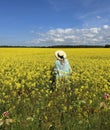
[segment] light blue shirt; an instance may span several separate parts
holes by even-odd
[[[61,64],[59,60],[56,60],[55,62],[55,66],[54,71],[56,75],[56,78],[70,76],[72,74],[72,70],[70,65],[67,58],[66,60],[65,58],[64,63]]]

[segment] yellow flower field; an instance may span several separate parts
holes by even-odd
[[[54,52],[59,48],[0,48],[0,103],[0,129],[5,130],[105,130],[109,130],[110,126],[110,49],[104,48],[85,48],[64,48],[63,50],[67,53],[68,59],[73,70],[72,77],[68,79],[60,81],[56,84],[54,91],[51,90],[52,86],[52,79],[53,77],[51,72],[54,65],[55,59]]]

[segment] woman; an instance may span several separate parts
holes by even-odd
[[[62,83],[59,81],[67,81],[64,79],[68,79],[68,76],[69,78],[72,74],[72,70],[71,67],[67,58],[66,59],[67,56],[65,52],[61,50],[59,50],[55,52],[55,57],[58,59],[55,61],[55,65],[54,68],[52,72],[52,84],[51,89],[53,92],[59,83],[59,82]]]
[[[55,55],[57,59],[55,62],[54,72],[55,74],[56,79],[61,78],[62,78],[66,77],[71,76],[72,72],[72,71],[71,67],[67,58],[66,59],[67,56],[65,52],[61,50],[59,50],[55,52]]]

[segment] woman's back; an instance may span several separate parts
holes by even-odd
[[[57,60],[56,59],[55,65],[55,69],[54,70],[56,74],[56,77],[63,77],[71,75],[72,71],[72,70],[68,61],[68,59],[64,59],[63,61]]]

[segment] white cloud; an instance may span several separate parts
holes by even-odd
[[[62,38],[54,38],[53,41],[58,42],[64,42],[64,39]]]
[[[99,30],[100,32],[100,28],[90,28],[90,31],[93,33],[98,33]]]
[[[92,41],[94,42],[98,42],[100,40],[96,38],[93,38]]]
[[[102,17],[100,16],[96,16],[97,19],[102,19]]]
[[[103,27],[104,29],[108,29],[110,27],[108,25],[104,25]]]
[[[73,35],[69,35],[71,36],[65,36],[65,39],[68,39],[75,40],[77,37]]]
[[[38,34],[38,32],[36,37],[37,38],[30,41],[28,41],[28,44],[33,45],[38,45],[42,46],[47,45],[83,45],[88,44],[93,45],[91,44],[96,45],[94,44],[99,45],[104,45],[108,43],[109,42],[110,44],[110,26],[108,25],[103,25],[103,26],[99,28],[100,27],[96,28],[98,27],[84,29],[80,29],[68,28],[65,29],[61,28],[56,29],[52,29],[44,33],[39,33],[39,37]]]
[[[94,34],[88,34],[90,33],[86,34],[83,34],[83,36],[91,38],[95,37],[94,36]]]
[[[65,33],[70,34],[68,33],[73,33],[73,29],[71,28],[67,28],[66,30],[65,28]]]

